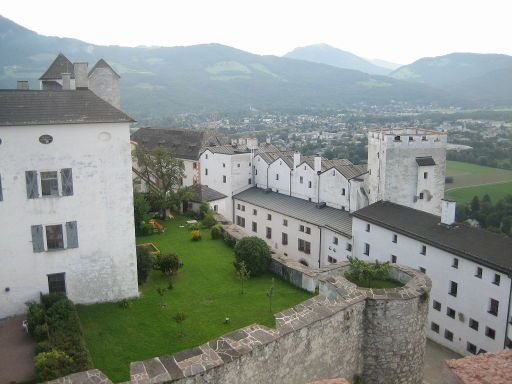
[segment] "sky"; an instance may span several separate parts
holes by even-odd
[[[512,2],[508,0],[314,0],[307,1],[297,0],[144,0],[100,0],[63,1],[59,0],[1,0],[0,14],[27,28],[44,35],[76,38],[93,44],[133,46],[171,46],[210,43],[220,43],[258,54],[282,55],[296,47],[320,43],[325,43],[369,59],[378,58],[401,64],[407,64],[423,57],[437,56],[454,52],[501,53],[512,55]]]

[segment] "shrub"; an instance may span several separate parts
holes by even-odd
[[[201,227],[200,223],[197,223],[193,224],[189,226],[189,230],[194,231],[199,230]]]
[[[232,248],[235,247],[236,243],[236,239],[233,238],[229,233],[225,232],[224,231],[223,237],[224,241],[228,246]]]
[[[50,294],[41,295],[41,303],[45,310],[47,310],[51,307],[57,302],[64,299],[67,299],[65,295],[61,293],[48,293]]]
[[[152,225],[147,223],[142,223],[140,227],[139,234],[141,236],[148,236],[153,234],[154,233],[154,229]]]
[[[211,229],[211,238],[214,239],[218,239],[222,238],[223,234],[223,230],[221,225],[219,224],[215,224]]]
[[[390,266],[389,262],[381,263],[377,260],[373,263],[367,263],[361,260],[356,257],[346,256],[350,264],[350,271],[346,273],[348,277],[357,281],[368,282],[369,287],[371,287],[371,282],[374,280],[384,280],[390,278],[389,269],[390,271]]]
[[[42,305],[37,303],[31,303],[28,310],[27,315],[27,324],[29,332],[33,337],[36,326],[40,325],[45,323],[45,311]]]
[[[44,341],[37,343],[37,344],[35,348],[35,355],[37,355],[44,352],[48,352],[52,350],[52,347],[50,342],[48,341]]]
[[[202,225],[206,228],[209,228],[215,225],[216,223],[216,221],[212,212],[208,212],[204,217],[202,221]]]
[[[210,205],[206,202],[204,202],[200,205],[199,210],[199,214],[201,219],[203,219],[210,211]]]
[[[123,299],[117,304],[123,309],[129,309],[132,305],[131,301],[130,301],[127,299]]]
[[[148,248],[143,246],[136,247],[137,262],[138,286],[146,282],[149,274],[149,272],[152,267],[154,263],[154,258],[151,254]]]
[[[48,328],[46,324],[37,324],[32,334],[33,337],[36,342],[42,342],[48,339]]]
[[[135,232],[137,236],[143,235],[143,230],[144,222],[148,217],[148,213],[150,208],[150,204],[143,194],[135,192],[133,196],[134,214],[134,218]]]
[[[271,260],[271,255],[269,247],[262,239],[255,237],[246,237],[236,243],[234,250],[235,252],[235,268],[239,270],[242,260],[251,276],[257,276],[262,274],[267,270]]]
[[[73,362],[72,358],[62,351],[54,350],[52,351],[39,353],[34,360],[36,370],[37,382],[43,382],[55,379],[73,373]]]
[[[164,274],[169,275],[176,272],[182,265],[182,264],[178,257],[175,253],[170,253],[168,254],[162,254],[158,256],[156,262],[155,267],[159,270]]]
[[[197,241],[201,240],[201,232],[198,230],[193,230],[191,234],[192,236],[192,241]]]

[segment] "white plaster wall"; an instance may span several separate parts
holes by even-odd
[[[252,187],[252,168],[251,153],[245,153],[243,154],[236,154],[230,156],[231,164],[231,173],[228,177],[228,183],[231,182],[232,188],[234,194],[241,192],[246,189]],[[251,183],[248,181],[251,180]]]
[[[345,208],[345,210],[349,211],[349,202],[348,197],[350,193],[348,180],[339,172],[335,169],[330,169],[320,175],[320,201],[325,203],[329,206],[339,209]],[[345,190],[345,195],[342,194],[343,187]]]
[[[268,178],[269,182],[269,186],[273,191],[288,195],[290,194],[290,185],[291,171],[287,164],[281,159],[277,159],[277,160],[270,164],[268,172],[269,172]],[[276,175],[279,175],[279,179],[278,181]]]
[[[0,289],[0,318],[24,312],[26,308],[24,303],[38,298],[40,292],[48,292],[47,274],[64,272],[66,276],[66,287],[69,298],[78,303],[86,303],[117,300],[138,295],[133,214],[130,137],[128,123],[114,124],[81,124],[50,126],[0,127],[0,172],[2,179],[4,200],[0,202]],[[25,170],[59,170],[63,168],[73,168],[74,196],[27,199]],[[34,253],[32,248],[31,225],[58,224],[77,220],[79,248],[59,251]],[[40,144],[38,137],[44,134],[53,135],[53,143],[46,145]],[[10,287],[10,292],[5,292],[6,287]]]
[[[261,158],[262,157],[258,155],[254,157],[254,173],[255,185],[259,188],[267,189],[267,172],[268,164]]]
[[[229,201],[233,193],[232,185],[228,180],[231,173],[231,166],[230,155],[218,154],[207,150],[201,154],[200,159],[201,179],[201,183],[217,191],[222,193],[228,197]],[[228,202],[224,207],[223,211],[218,211],[228,220],[232,221],[232,206]],[[223,182],[223,176],[226,175],[226,183]],[[208,170],[208,174],[206,174],[206,170]]]
[[[120,107],[120,103],[119,78],[108,68],[103,68],[99,67],[94,69],[94,70],[89,77],[89,89],[93,91],[95,94],[115,107],[119,109]]]
[[[295,168],[292,174],[292,196],[300,198],[306,200],[311,199],[312,202],[318,202],[317,189],[318,180],[318,176],[314,170],[310,166],[304,163]],[[308,187],[309,181],[313,182],[311,188]],[[300,183],[300,176],[304,177],[303,178],[303,184]]]
[[[428,245],[426,255],[420,254],[422,243],[414,239],[398,234],[398,240],[396,244],[392,242],[392,236],[394,232],[370,223],[370,232],[366,232],[366,222],[357,218],[353,218],[353,254],[363,260],[371,261],[375,260],[384,261],[391,261],[391,255],[397,255],[397,263],[419,269],[421,267],[426,268],[426,273],[432,280],[432,287],[427,327],[428,337],[437,342],[449,348],[462,354],[469,354],[466,350],[468,341],[477,346],[477,350],[481,348],[489,352],[503,349],[507,322],[507,314],[511,279],[502,273],[500,287],[492,283],[496,271]],[[490,297],[499,301],[498,317],[488,313]],[[458,283],[457,298],[449,295],[450,280]],[[496,331],[496,339],[492,340],[484,334],[486,325]],[[476,331],[468,327],[469,317],[479,322],[479,330]],[[440,334],[432,332],[429,325],[432,321],[440,325]],[[443,337],[445,329],[450,330],[454,335],[453,343]],[[454,320],[446,315],[447,307],[453,308],[457,313]],[[440,312],[432,308],[433,299],[443,304]],[[370,257],[364,255],[364,243],[370,243]],[[474,276],[479,265],[483,268],[483,275],[481,279]],[[452,267],[454,256],[459,259],[458,269]],[[459,320],[458,313],[464,314],[464,321]]]
[[[191,186],[195,184],[200,184],[200,164],[198,160],[180,159],[183,161],[184,165],[184,173],[185,177],[183,179],[183,186]],[[194,164],[197,164],[195,170],[194,168]],[[196,181],[195,183],[193,182]]]
[[[352,251],[347,250],[347,245],[352,243],[351,239],[343,235],[326,228],[322,228],[321,240],[322,242],[321,267],[331,264],[328,260],[329,256],[337,260],[337,263],[347,261],[347,256],[352,255]],[[338,240],[338,245],[334,244],[334,240],[335,236]]]

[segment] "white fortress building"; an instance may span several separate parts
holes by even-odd
[[[101,98],[88,88],[87,66],[82,64],[66,68],[67,72],[58,77],[59,66],[48,69],[60,81],[53,89],[28,90],[23,82],[17,90],[0,90],[0,229],[0,318],[26,312],[26,302],[38,300],[41,293],[61,292],[77,303],[112,301],[138,296],[133,209],[129,124],[134,120]],[[73,69],[73,90],[68,81],[69,69]]]

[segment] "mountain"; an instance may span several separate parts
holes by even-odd
[[[397,69],[403,65],[391,62],[385,60],[377,59],[368,59],[368,61],[375,65],[383,68],[388,69],[391,71],[393,71]]]
[[[92,65],[100,58],[107,60],[122,78],[120,83],[122,106],[124,110],[140,121],[164,117],[173,113],[188,112],[237,111],[247,110],[251,107],[266,110],[300,109],[350,106],[357,105],[386,105],[395,102],[426,105],[435,104],[453,104],[453,99],[445,92],[424,85],[321,64],[272,56],[260,56],[229,47],[216,44],[200,45],[185,47],[140,47],[100,46],[74,39],[42,36],[0,16],[0,88],[14,88],[17,79],[30,80],[31,88],[39,88],[37,80],[60,51],[72,61],[87,61]]]
[[[287,54],[283,57],[301,60],[330,65],[340,68],[356,70],[371,74],[384,75],[388,75],[391,71],[390,69],[379,66],[351,53],[331,46],[326,44],[318,44],[296,48]]]

